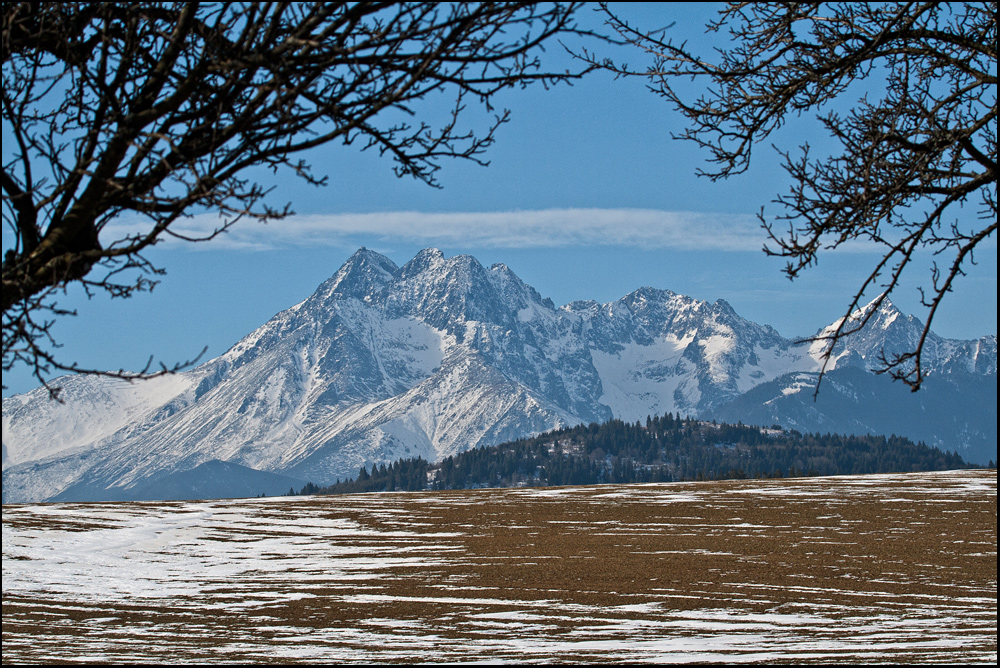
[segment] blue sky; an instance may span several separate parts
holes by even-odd
[[[151,355],[168,365],[191,358],[208,345],[205,360],[218,355],[276,313],[305,298],[363,244],[403,264],[424,247],[438,247],[448,256],[468,252],[486,265],[501,261],[558,305],[577,299],[615,300],[643,285],[669,289],[704,300],[726,299],[744,317],[774,326],[784,336],[808,335],[839,317],[878,255],[863,247],[822,255],[819,264],[792,283],[781,272],[784,262],[760,252],[766,238],[754,215],[760,210],[778,212],[771,202],[789,183],[772,149],[759,147],[749,173],[716,183],[694,174],[706,157],[689,143],[670,139],[683,128],[682,118],[638,80],[619,80],[599,71],[570,86],[512,91],[499,101],[513,113],[488,154],[489,168],[456,161],[443,163],[439,189],[393,175],[390,160],[347,146],[327,146],[306,155],[316,173],[329,175],[329,186],[315,189],[289,174],[260,173],[260,183],[275,186],[272,204],[290,203],[297,216],[267,225],[245,222],[224,237],[205,244],[165,243],[148,256],[168,273],[153,292],[122,301],[99,296],[89,300],[72,288],[62,304],[78,309],[77,317],[60,320],[54,328],[63,359],[98,368],[140,369]],[[945,337],[971,338],[997,333],[997,240],[991,239],[940,310],[933,329]],[[638,26],[661,27],[673,22],[677,37],[698,44],[713,7],[695,3],[622,6]],[[894,304],[923,319],[917,286],[929,282],[929,257],[924,266],[911,268],[909,282],[892,294]],[[789,149],[807,140],[820,147],[825,139],[813,119],[792,121],[774,140]],[[4,376],[5,395],[31,390],[37,383],[22,370]],[[546,53],[552,68],[572,66],[556,44]],[[640,66],[645,58],[634,50],[607,51]],[[198,216],[184,223],[195,230],[212,226],[211,216]],[[585,8],[580,22],[593,23],[597,19]],[[468,120],[486,120],[476,109]]]

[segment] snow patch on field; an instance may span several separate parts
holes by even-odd
[[[713,536],[705,548],[642,552],[644,563],[737,563],[769,552],[735,553],[712,548],[722,535],[745,536],[729,546],[766,545],[788,529],[782,512],[749,520],[734,509],[821,507],[821,512],[795,535],[818,550],[852,554],[867,529],[842,522],[842,513],[868,503],[898,519],[894,532],[902,536],[958,503],[996,507],[996,472],[963,471],[806,479],[381,494],[191,502],[5,505],[3,516],[4,660],[11,662],[98,661],[120,663],[156,660],[211,662],[301,661],[381,663],[386,662],[598,662],[653,663],[894,662],[898,660],[996,664],[996,582],[974,582],[965,574],[934,576],[937,585],[903,574],[901,564],[889,563],[882,576],[867,580],[857,577],[848,563],[821,581],[806,572],[772,584],[746,573],[698,567],[689,581],[657,568],[631,574],[645,585],[618,595],[594,582],[536,588],[520,575],[524,569],[568,565],[534,545],[555,531],[564,539],[581,537],[569,560],[588,559],[593,537],[612,537],[626,554],[641,536],[673,535],[669,545],[696,535]],[[478,543],[489,523],[464,521],[528,506],[553,510],[575,504],[567,519],[553,522],[549,513],[510,513],[503,533],[515,542]],[[941,545],[963,559],[996,557],[995,529]],[[507,566],[516,574],[509,586],[484,587],[472,575]],[[725,510],[719,523],[698,520],[716,509]]]

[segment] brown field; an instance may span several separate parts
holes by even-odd
[[[230,662],[443,663],[456,662],[995,663],[997,659],[997,479],[996,470],[779,480],[377,494],[190,502],[19,505],[3,507],[3,662]]]

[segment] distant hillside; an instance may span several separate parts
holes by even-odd
[[[95,491],[84,488],[72,487],[62,494],[54,497],[52,501],[61,501],[65,498],[81,501],[193,500],[200,499],[239,498],[286,495],[289,491],[302,486],[304,481],[286,476],[252,469],[230,462],[211,460],[190,470],[166,474],[143,482],[135,487],[118,492],[118,496],[109,498],[106,491]]]
[[[825,433],[860,434],[897,434],[948,451],[957,450],[967,461],[984,464],[997,458],[997,376],[971,374],[960,371],[946,372],[928,376],[919,392],[911,392],[885,375],[875,375],[862,368],[845,366],[828,372],[817,395],[814,391],[818,374],[803,372],[788,374],[757,386],[731,402],[700,415],[702,419],[759,424],[779,423],[787,428]]]
[[[777,427],[766,428],[675,418],[671,413],[631,424],[617,419],[551,431],[539,436],[462,452],[433,465],[420,458],[401,459],[387,466],[362,467],[357,478],[322,488],[309,484],[301,493],[350,493],[354,492],[435,489],[654,482],[712,479],[815,476],[944,470],[971,468],[960,456],[900,437],[827,435],[802,433]]]

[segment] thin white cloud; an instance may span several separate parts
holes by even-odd
[[[295,216],[265,224],[250,219],[241,221],[206,244],[190,244],[166,235],[161,247],[184,247],[193,249],[250,251],[319,246],[342,247],[388,242],[411,242],[417,244],[490,248],[520,248],[612,246],[658,249],[724,251],[760,251],[769,240],[756,217],[751,215],[639,209],[578,209],[577,208],[494,212],[451,212],[433,213],[402,211]],[[205,238],[221,224],[218,215],[202,214],[178,221],[170,229],[187,238]],[[127,235],[142,234],[149,226],[136,219],[112,222],[102,233],[101,240],[106,245]],[[885,246],[869,241],[847,241],[834,252],[885,253]],[[996,251],[997,239],[992,236],[980,244],[979,251]]]
[[[241,221],[224,234],[204,245],[205,249],[259,250],[320,245],[338,246],[362,241],[385,240],[477,247],[513,248],[584,246],[607,245],[686,250],[759,251],[766,238],[754,216],[640,209],[547,209],[527,211],[437,213],[403,211],[354,214],[300,215],[265,224],[249,220]],[[219,218],[211,215],[200,215],[177,222],[172,229],[187,237],[205,237],[219,224]],[[141,223],[125,221],[108,226],[101,238],[109,241],[123,234],[142,231]]]

